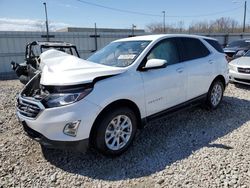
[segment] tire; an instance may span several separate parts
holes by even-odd
[[[223,97],[224,92],[224,88],[225,89],[223,84],[221,80],[215,80],[211,85],[207,96],[206,105],[208,108],[212,110],[217,108],[221,102]]]
[[[94,141],[94,145],[97,150],[103,154],[108,156],[112,156],[113,157],[118,156],[126,151],[129,147],[134,139],[137,128],[137,119],[135,113],[130,109],[126,107],[121,107],[123,108],[118,108],[112,111],[109,111],[102,115],[96,127]]]

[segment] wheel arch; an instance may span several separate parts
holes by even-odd
[[[207,107],[209,110],[217,108],[220,102],[215,106],[214,107],[211,103],[210,96],[211,98],[211,91],[213,86],[216,81],[218,81],[222,82],[224,89],[222,92],[222,96],[220,100],[221,102],[223,95],[223,93],[225,89],[226,85],[226,81],[224,77],[225,76],[219,75],[215,77],[211,83],[211,84],[207,93],[207,95],[205,103]]]
[[[143,128],[143,124],[142,122],[141,115],[140,111],[138,107],[133,101],[126,99],[119,99],[107,105],[98,115],[95,120],[91,129],[89,139],[90,137],[90,143],[93,143],[94,138],[96,134],[96,128],[105,114],[106,113],[113,108],[122,107],[127,107],[131,109],[135,114],[137,119],[137,124],[139,129]]]
[[[226,84],[226,80],[223,75],[219,75],[215,77],[210,86],[216,81],[218,80],[222,81],[224,88],[225,90]]]

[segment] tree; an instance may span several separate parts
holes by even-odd
[[[204,20],[206,21],[192,22],[186,29],[185,27],[185,23],[182,21],[180,21],[175,24],[166,24],[166,32],[169,33],[229,33],[242,32],[242,25],[240,25],[238,21],[232,18],[228,17],[222,17],[215,20],[210,21]],[[162,27],[162,23],[158,22],[154,23],[151,23],[146,26],[147,31],[154,33],[162,33],[163,29]],[[250,29],[247,25],[246,29],[246,33],[250,31]]]
[[[176,22],[178,23],[174,25],[175,24],[166,24],[165,27],[165,32],[167,33],[171,33],[175,32],[176,34],[176,32],[181,33],[184,31],[185,33],[184,22],[185,21],[178,21],[180,22]],[[163,33],[164,29],[163,28],[163,24],[160,22],[155,22],[157,23],[152,23],[147,25],[146,27],[146,31],[153,33]]]

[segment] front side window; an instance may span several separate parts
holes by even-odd
[[[167,39],[163,41],[162,41],[155,46],[151,51],[147,57],[147,60],[152,59],[161,59],[166,60],[168,65],[175,64],[179,62],[179,55],[177,47],[174,41],[175,40]]]
[[[101,64],[109,66],[120,67],[126,67],[132,64],[134,61],[148,45],[151,41],[125,41],[123,42],[115,42],[111,43],[102,49],[98,51],[89,57],[87,60],[91,61],[95,63]]]

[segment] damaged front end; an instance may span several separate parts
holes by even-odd
[[[72,109],[72,106],[69,106],[65,111],[65,108],[56,108],[58,107],[67,105],[75,102],[81,99],[89,93],[92,89],[91,84],[78,85],[68,86],[47,86],[41,85],[40,81],[41,77],[41,73],[38,73],[28,83],[19,95],[17,99],[17,114],[18,118],[22,124],[24,132],[26,133],[26,135],[40,143],[40,144],[50,148],[66,149],[70,150],[85,151],[88,147],[88,139],[77,138],[77,132],[79,125],[80,127],[81,119],[73,115],[72,116],[64,115],[62,119],[60,114],[64,114],[67,109]]]
[[[20,115],[30,119],[34,119],[38,117],[38,116],[44,109],[58,107],[68,105],[76,102],[82,99],[92,91],[93,87],[92,83],[87,84],[83,84],[68,86],[49,86],[41,85],[40,82],[41,77],[41,73],[36,74],[32,80],[28,83],[19,95],[17,102],[17,110]]]
[[[42,100],[40,100],[46,96],[45,92],[43,95],[41,88],[40,87],[40,78],[41,76],[39,72],[24,88],[19,95],[17,99],[17,113],[18,113],[22,116],[29,119],[36,119],[40,112],[45,109],[44,105],[42,104]]]
[[[126,71],[125,69],[117,67],[113,67],[102,65],[87,61],[71,55],[62,52],[57,50],[52,49],[43,53],[40,57],[40,67],[41,71],[38,71],[36,74],[25,86],[18,98],[18,104],[17,108],[18,114],[22,119],[29,118],[33,119],[37,118],[40,113],[48,108],[53,108],[60,107],[68,105],[75,103],[79,101],[89,94],[93,89],[94,85],[101,80],[106,79],[119,74]]]

